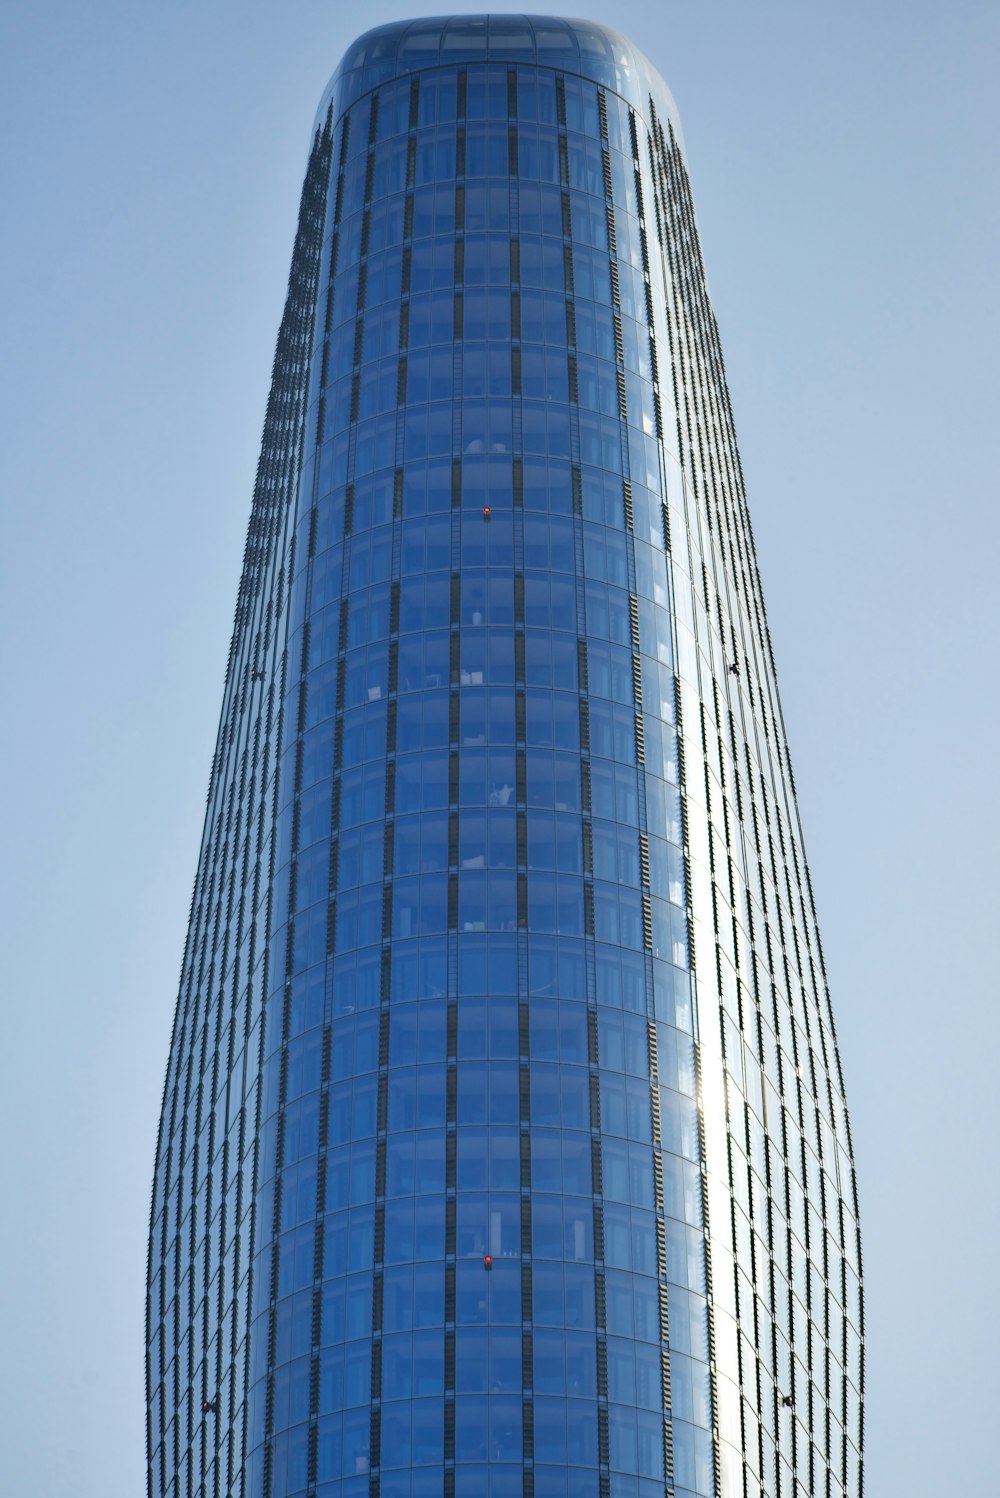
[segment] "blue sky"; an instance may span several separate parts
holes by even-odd
[[[0,1100],[2,1492],[43,1498],[132,1498],[143,1489],[142,1301],[149,1183],[166,1051],[259,439],[313,109],[356,25],[356,8],[323,0],[173,0],[43,0],[6,9],[0,23],[2,367],[0,681],[7,708],[0,763],[4,784]],[[996,75],[1000,13],[988,3],[715,4],[697,7],[619,0],[612,18],[660,67],[680,105],[713,299],[720,321],[855,1126],[867,1265],[869,1492],[922,1498],[995,1486],[998,1211],[996,1046],[998,529],[995,473],[998,219]],[[423,7],[385,0],[364,23],[423,13]]]

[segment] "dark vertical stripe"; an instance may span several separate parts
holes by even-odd
[[[567,370],[570,406],[570,451],[573,480],[573,520],[576,592],[579,714],[581,730],[581,795],[583,847],[592,845],[589,734],[584,546],[582,504],[580,417],[576,377],[575,323],[572,230],[564,80],[560,74],[555,81],[563,226],[567,336]],[[593,868],[584,862],[584,942],[586,985],[594,1256],[595,1364],[596,1369],[598,1474],[600,1498],[610,1498],[610,1471],[602,1150],[600,1106]]]

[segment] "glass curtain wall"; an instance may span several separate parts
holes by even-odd
[[[148,1343],[150,1492],[268,1498],[653,1498],[860,1493],[860,1265],[850,1140],[833,1029],[715,323],[708,303],[673,103],[649,65],[615,33],[580,23],[480,17],[382,27],[349,50],[319,113],[262,457],[167,1082],[153,1202]]]

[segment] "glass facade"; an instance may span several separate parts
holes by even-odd
[[[664,83],[621,36],[596,24],[481,15],[383,26],[349,49],[317,115],[258,471],[164,1098],[151,1216],[147,1359],[150,1498],[805,1498],[857,1498],[861,1491],[861,1268],[852,1151],[837,1049],[716,325],[708,299],[675,110]]]

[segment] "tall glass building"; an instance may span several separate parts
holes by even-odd
[[[321,103],[312,140],[239,592],[163,1105],[151,1215],[148,1316],[149,1493],[165,1498],[858,1498],[862,1481],[861,1263],[851,1141],[838,1053],[716,323],[709,304],[675,108],[658,75],[624,38],[601,25],[543,18],[474,16],[381,26],[350,47]]]

